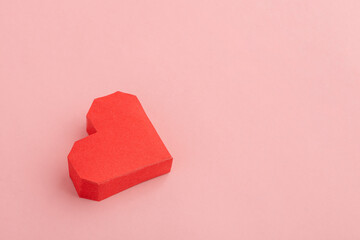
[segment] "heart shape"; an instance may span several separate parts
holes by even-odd
[[[95,99],[92,104],[87,115],[87,131],[89,136],[75,142],[68,156],[69,173],[79,196],[85,198],[99,201],[137,184],[169,172],[171,168],[173,159],[160,138],[135,95],[120,92],[116,92],[107,96]]]

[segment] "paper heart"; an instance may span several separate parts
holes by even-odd
[[[89,136],[75,142],[68,156],[69,173],[79,196],[85,198],[99,201],[137,184],[150,179],[169,172],[171,168],[173,159],[168,151],[148,118],[136,96],[129,94],[118,92],[107,96],[95,99],[92,104],[87,115],[87,131]]]

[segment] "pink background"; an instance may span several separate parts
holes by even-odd
[[[0,239],[248,239],[253,240],[360,239],[360,17],[360,1],[329,0],[259,1],[186,1],[150,0],[98,1],[0,0],[0,7],[0,195]],[[134,187],[101,202],[78,198],[68,174],[66,157],[74,141],[85,136],[85,115],[93,99],[118,90],[136,94],[174,158],[172,173]]]

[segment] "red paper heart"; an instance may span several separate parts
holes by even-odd
[[[89,136],[75,142],[68,156],[69,172],[78,194],[81,197],[99,201],[137,184],[150,179],[169,172],[172,164],[172,158],[147,116],[136,96],[120,92],[116,92],[107,96],[95,99],[87,115],[87,131]]]

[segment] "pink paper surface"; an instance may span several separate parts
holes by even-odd
[[[182,239],[319,240],[360,239],[360,4],[358,0],[235,1],[83,1],[4,1],[0,2],[0,216],[0,239]],[[74,141],[86,136],[85,115],[93,99],[119,90],[137,95],[152,122],[174,158],[172,171],[168,174],[133,187],[99,203],[78,197],[68,174],[66,157]]]

